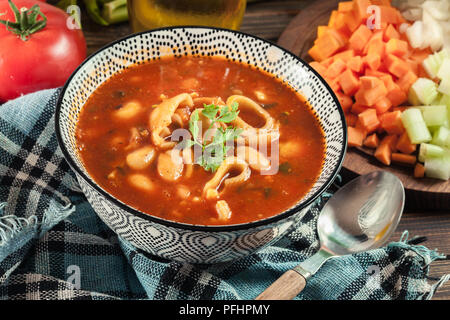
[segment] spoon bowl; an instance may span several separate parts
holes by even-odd
[[[256,298],[256,300],[283,300],[292,299],[300,293],[306,285],[306,280],[317,272],[320,267],[331,257],[356,253],[380,247],[386,242],[395,230],[402,215],[405,199],[405,193],[401,181],[393,174],[383,171],[377,171],[356,178],[337,191],[327,202],[320,213],[317,224],[319,239],[321,246],[318,252],[291,270],[287,271],[275,282]]]
[[[405,195],[402,183],[395,175],[384,171],[376,171],[353,180],[338,190],[323,208],[318,219],[317,228],[321,246],[336,255],[344,255],[368,250],[379,247],[386,243],[396,228],[403,212]]]

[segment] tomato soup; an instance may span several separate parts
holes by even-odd
[[[304,197],[318,178],[324,161],[325,144],[323,131],[311,108],[302,96],[274,76],[250,66],[217,57],[167,57],[131,67],[115,75],[96,89],[83,107],[79,117],[76,134],[78,150],[89,174],[102,188],[124,203],[150,215],[177,222],[200,225],[227,225],[251,222],[276,215],[292,207]],[[187,132],[185,144],[173,139],[177,132]],[[216,147],[213,161],[201,152]],[[259,147],[263,140],[267,150]]]

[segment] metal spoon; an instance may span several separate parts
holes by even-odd
[[[321,266],[331,257],[351,254],[368,250],[382,246],[389,238],[396,228],[403,210],[405,195],[403,186],[399,179],[394,175],[384,171],[377,171],[356,178],[337,191],[332,198],[327,201],[318,218],[317,227],[321,246],[319,251],[293,269],[286,272],[255,299],[258,300],[286,300],[295,298],[304,288],[306,284],[306,280],[316,273]]]

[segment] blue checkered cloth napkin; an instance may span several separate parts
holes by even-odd
[[[322,197],[305,216],[300,227],[275,244],[247,257],[234,262],[212,265],[195,265],[169,261],[154,257],[134,247],[113,233],[97,216],[82,193],[75,178],[58,147],[54,130],[54,112],[59,90],[43,91],[25,96],[0,106],[0,299],[253,299],[284,272],[313,254],[320,247],[315,229],[318,212],[327,196]],[[407,235],[399,241],[373,251],[330,259],[309,282],[297,299],[428,299],[449,277],[433,279],[428,277],[428,269],[433,260],[445,258],[436,252],[407,241]]]

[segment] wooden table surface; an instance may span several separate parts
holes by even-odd
[[[241,31],[262,37],[275,43],[278,38],[292,18],[294,17],[309,4],[315,0],[299,0],[295,1],[281,0],[276,1],[256,1],[248,4],[241,29]],[[391,241],[397,241],[404,230],[409,230],[410,237],[417,236],[423,236],[427,237],[427,241],[422,244],[433,249],[437,248],[439,252],[450,255],[450,208],[444,212],[420,211],[410,207],[404,214],[396,232],[392,237]],[[126,23],[107,27],[103,27],[95,24],[88,19],[85,14],[82,14],[82,21],[83,29],[88,45],[88,53],[89,55],[108,43],[131,33],[130,27]],[[445,260],[432,263],[430,276],[435,277],[450,273],[450,260]],[[450,299],[450,282],[446,284],[435,294],[434,299]],[[343,172],[344,179],[348,176]]]

